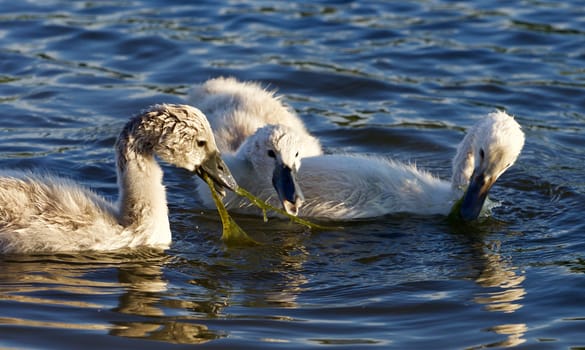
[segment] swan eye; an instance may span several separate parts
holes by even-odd
[[[485,157],[485,153],[483,149],[480,149],[480,152],[479,152],[481,159],[484,159]]]
[[[296,152],[295,157],[298,157],[299,156],[299,152]]]
[[[204,147],[207,143],[207,141],[203,140],[198,140],[197,142],[197,146],[200,147]]]
[[[268,150],[267,155],[272,158],[276,158],[276,155],[274,151],[272,150]]]

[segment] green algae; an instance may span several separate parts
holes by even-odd
[[[228,246],[248,246],[259,245],[260,243],[251,238],[232,218],[229,214],[216,190],[212,179],[204,172],[203,177],[210,189],[212,196],[217,208],[222,224],[222,234],[221,238]]]
[[[235,246],[243,246],[260,245],[260,243],[250,237],[233,219],[229,214],[216,190],[212,179],[207,174],[203,174],[203,178],[209,186],[212,196],[217,208],[222,224],[222,235],[221,239],[228,245]],[[262,210],[264,222],[268,221],[267,211],[269,210],[280,214],[290,219],[291,221],[304,226],[312,230],[338,230],[342,228],[338,227],[331,227],[320,225],[304,219],[294,216],[279,208],[273,206],[260,199],[241,187],[238,187],[235,193],[246,198],[254,205]]]
[[[246,198],[254,205],[261,209],[263,213],[264,221],[266,222],[268,221],[266,212],[269,210],[276,212],[282,215],[288,217],[292,221],[298,224],[305,226],[310,229],[317,230],[326,230],[341,229],[338,227],[333,227],[323,226],[290,214],[283,210],[275,207],[271,205],[260,199],[241,187],[238,187],[235,193]]]

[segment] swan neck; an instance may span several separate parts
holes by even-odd
[[[474,144],[476,136],[476,130],[472,129],[463,139],[457,147],[457,152],[452,162],[452,173],[451,184],[454,189],[464,190],[468,185],[475,165],[474,152]]]
[[[133,146],[131,138],[121,138],[117,144],[117,162],[118,184],[120,193],[119,206],[119,222],[125,227],[130,227],[134,230],[153,234],[152,243],[161,243],[170,242],[170,231],[165,189],[162,183],[163,175],[162,169],[158,164],[151,149]]]

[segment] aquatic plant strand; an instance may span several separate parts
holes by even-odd
[[[246,198],[254,205],[261,209],[263,211],[264,221],[267,221],[266,211],[271,210],[287,217],[294,222],[305,226],[311,229],[324,230],[337,230],[341,227],[330,227],[319,225],[292,215],[281,209],[273,206],[260,199],[241,187],[238,187],[235,193]]]
[[[259,245],[260,243],[251,238],[230,216],[214,186],[213,180],[204,172],[203,177],[210,189],[212,197],[215,203],[222,222],[222,235],[221,239],[228,245]]]

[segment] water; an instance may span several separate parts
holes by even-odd
[[[585,175],[585,4],[581,1],[360,1],[219,2],[215,1],[54,1],[0,1],[0,167],[5,168],[42,168],[77,179],[110,199],[116,198],[112,144],[127,118],[146,106],[161,102],[184,102],[191,85],[219,75],[231,75],[277,88],[328,150],[381,154],[407,161],[447,178],[457,142],[480,116],[501,107],[517,117],[528,138],[520,160],[496,183],[491,196],[502,203],[487,220],[466,226],[450,224],[441,217],[402,215],[344,224],[344,229],[313,233],[284,222],[235,217],[264,246],[228,250],[220,240],[220,220],[214,212],[201,212],[186,173],[166,167],[174,245],[164,253],[143,250],[105,254],[62,254],[0,258],[0,346],[6,348],[47,349],[90,348],[215,348],[220,349],[413,348],[472,349],[510,347],[522,349],[577,349],[585,347],[585,242]]]

